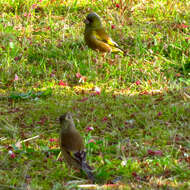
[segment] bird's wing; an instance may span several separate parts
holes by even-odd
[[[98,40],[107,44],[110,46],[111,46],[113,52],[116,51],[118,51],[123,52],[123,51],[115,41],[113,41],[111,37],[109,37],[107,33],[102,29],[97,29],[99,30],[94,30],[93,33],[94,37],[95,35],[96,40]]]
[[[82,169],[86,174],[90,180],[94,181],[95,180],[94,176],[92,172],[92,168],[86,163],[86,152],[82,151],[71,154],[73,153],[69,152],[62,148],[62,152],[64,159],[68,164],[70,166],[78,169]]]
[[[66,151],[63,147],[62,150],[63,157],[66,163],[71,167],[77,168],[78,169],[82,169],[82,163],[78,160],[73,157],[70,152]]]

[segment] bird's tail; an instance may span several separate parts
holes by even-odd
[[[81,169],[85,172],[89,179],[93,181],[94,183],[95,179],[93,173],[93,169],[87,164],[86,159],[86,152],[84,151],[79,152],[75,153],[75,157],[81,164]]]
[[[94,182],[95,180],[92,170],[92,169],[86,162],[82,162],[82,169],[86,174],[90,180]]]
[[[73,156],[68,152],[63,149],[62,148],[62,152],[64,160],[66,161],[69,166],[79,169],[82,169],[84,172],[88,177],[88,178],[94,182],[95,180],[93,173],[93,169],[86,163],[86,153],[85,151],[75,152]]]

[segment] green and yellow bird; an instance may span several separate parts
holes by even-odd
[[[92,180],[93,181],[95,180],[92,169],[87,163],[86,160],[86,153],[84,149],[84,146],[83,139],[78,130],[76,129],[74,121],[72,117],[72,114],[68,112],[60,116],[59,121],[60,119],[60,124],[61,128],[60,133],[60,147],[66,164],[70,167],[76,168],[77,169],[81,169],[87,174],[88,178]]]
[[[98,15],[94,12],[93,12],[89,14],[88,14],[85,21],[84,21],[86,26],[85,27],[84,37],[87,45],[94,50],[97,50],[101,52],[110,52],[119,53],[123,54],[124,52],[118,45],[117,43],[113,41],[111,37],[106,33],[104,28],[101,22],[100,16]]]

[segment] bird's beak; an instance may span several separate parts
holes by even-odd
[[[89,24],[90,23],[89,20],[85,19],[84,22],[85,24]]]

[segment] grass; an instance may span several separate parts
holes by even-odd
[[[108,184],[114,181],[118,182],[109,188],[118,188],[117,184],[123,185],[122,189],[188,189],[190,177],[189,167],[190,159],[190,50],[189,1],[168,0],[150,1],[105,1],[79,1],[45,0],[39,1],[29,0],[25,1],[21,0],[10,1],[0,0],[0,138],[0,189],[77,189],[77,181],[71,181],[78,179],[80,184],[87,184],[85,174],[74,170],[70,172],[62,160],[56,161],[59,151],[59,125],[57,118],[64,112],[69,111],[73,113],[76,125],[85,139],[89,163],[93,167],[99,184]],[[84,25],[83,20],[90,11],[95,11],[101,16],[103,23],[113,39],[127,51],[127,56],[113,55],[109,54],[103,55],[88,48],[85,44],[83,39]],[[92,131],[86,130],[89,126],[93,127]],[[96,90],[101,89],[100,95]],[[10,155],[11,150],[14,154]]]

